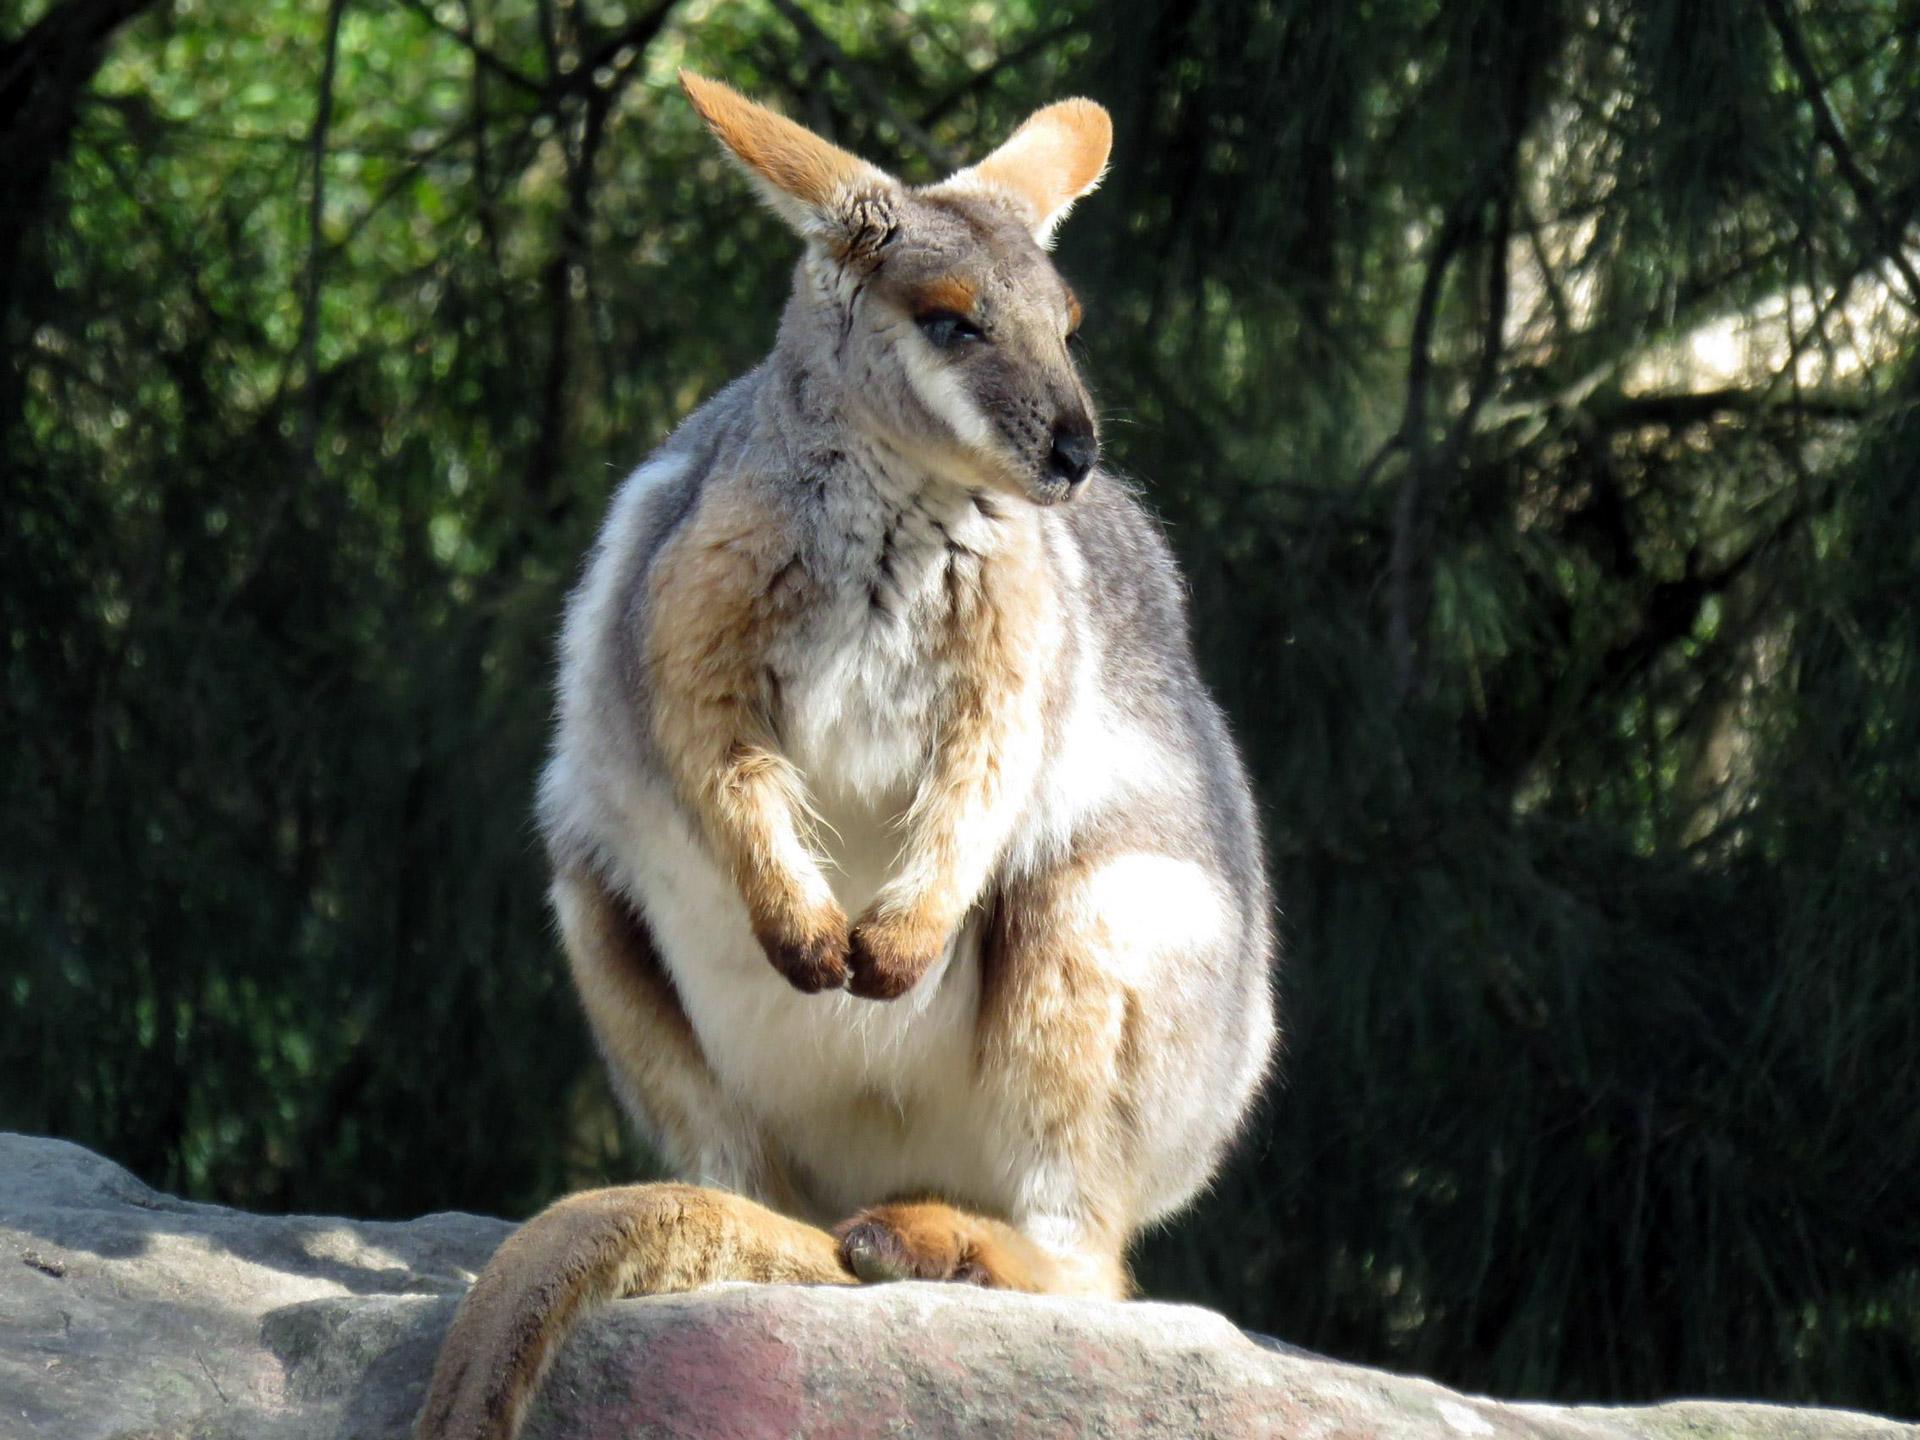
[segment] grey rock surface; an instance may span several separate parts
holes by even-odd
[[[590,1321],[565,1351],[528,1426],[530,1440],[632,1440],[636,1437],[1100,1436],[1445,1437],[1690,1437],[1694,1440],[1920,1437],[1920,1428],[1834,1411],[1697,1402],[1634,1409],[1501,1404],[1411,1379],[1257,1343],[1218,1316],[1192,1307],[1053,1300],[923,1284],[853,1290],[734,1286],[614,1305]],[[168,1198],[92,1153],[66,1142],[0,1134],[0,1440],[397,1440],[407,1434],[438,1344],[460,1294],[510,1226],[455,1213],[395,1224],[254,1215]]]

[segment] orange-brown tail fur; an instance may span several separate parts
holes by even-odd
[[[465,1297],[446,1337],[416,1429],[417,1440],[512,1440],[561,1343],[588,1311],[610,1300],[637,1295],[679,1292],[718,1280],[854,1284],[833,1236],[735,1195],[680,1184],[658,1184],[586,1191],[558,1202],[507,1239]]]

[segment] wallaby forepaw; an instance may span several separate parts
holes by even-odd
[[[928,926],[916,926],[877,916],[860,920],[851,933],[848,959],[850,992],[858,997],[876,1000],[893,1000],[906,993],[933,967],[945,950],[945,931]]]
[[[755,934],[773,967],[799,991],[809,994],[845,986],[849,974],[847,921],[836,909],[803,928],[783,927],[757,930]]]

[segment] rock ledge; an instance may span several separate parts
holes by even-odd
[[[914,1436],[1384,1437],[1585,1437],[1920,1440],[1920,1428],[1845,1412],[1703,1402],[1623,1409],[1504,1404],[1254,1341],[1219,1316],[1193,1307],[1038,1299],[952,1287],[903,1285],[854,1290],[734,1286],[610,1306],[569,1344],[528,1427],[529,1440]],[[459,1296],[510,1226],[454,1213],[399,1224],[253,1215],[164,1197],[108,1161],[67,1142],[0,1134],[0,1440],[341,1440],[403,1440],[423,1394],[433,1355]]]

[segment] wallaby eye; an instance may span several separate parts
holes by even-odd
[[[925,338],[937,349],[947,349],[966,342],[983,341],[985,336],[981,328],[962,315],[949,311],[932,311],[915,316],[915,320]]]

